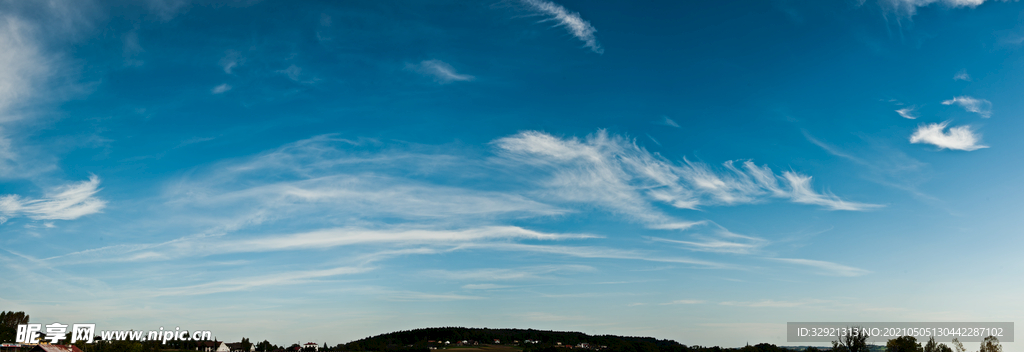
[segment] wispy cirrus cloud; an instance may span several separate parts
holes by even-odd
[[[447,84],[457,82],[473,81],[475,77],[470,75],[458,73],[451,65],[443,61],[434,59],[436,60],[425,60],[415,64],[407,63],[406,69],[431,78],[438,84]]]
[[[401,247],[420,246],[451,248],[475,243],[486,243],[490,241],[530,240],[551,241],[598,238],[598,236],[587,234],[564,234],[539,232],[513,226],[496,226],[453,230],[393,228],[387,229],[342,228],[324,229],[298,233],[257,237],[237,237],[221,235],[206,235],[188,236],[157,243],[110,246],[82,251],[46,259],[61,263],[154,261],[168,260],[186,257],[201,257],[218,254],[308,250],[360,245],[397,245]],[[432,251],[422,251],[391,253],[397,255],[436,253]]]
[[[991,117],[991,112],[992,104],[988,100],[975,98],[968,96],[959,96],[942,102],[943,105],[957,105],[969,112],[975,113],[984,118],[988,118]]]
[[[839,276],[850,277],[866,275],[871,271],[844,265],[826,261],[805,259],[787,258],[766,258],[766,259],[785,263],[808,267],[812,268],[818,271],[819,274],[833,276]]]
[[[596,53],[601,54],[605,51],[595,37],[596,29],[587,21],[581,18],[579,14],[575,12],[571,12],[562,6],[553,2],[544,0],[521,0],[522,3],[529,6],[533,10],[549,18],[544,21],[555,21],[557,26],[565,27],[574,37],[584,42],[584,46]]]
[[[896,112],[902,117],[906,118],[907,119],[915,119],[919,116],[915,113],[915,107],[911,106],[913,107],[904,108],[896,110],[894,111]]]
[[[649,237],[653,241],[678,245],[689,250],[701,252],[729,253],[736,254],[750,254],[756,252],[761,248],[767,245],[770,242],[762,238],[737,234],[729,231],[720,225],[711,223],[713,226],[711,231],[695,231],[691,234],[692,240],[684,240],[670,239],[655,237]]]
[[[716,170],[705,164],[684,159],[677,164],[638,146],[634,141],[600,131],[583,139],[571,138],[558,138],[542,132],[528,131],[494,141],[502,156],[512,161],[533,166],[548,173],[542,184],[548,191],[545,195],[561,201],[595,204],[628,216],[653,228],[673,227],[677,224],[684,228],[697,224],[692,222],[682,224],[654,209],[651,202],[661,202],[677,208],[695,209],[702,205],[727,205],[755,203],[771,198],[789,199],[794,202],[819,205],[832,210],[865,210],[877,207],[876,205],[845,201],[830,193],[818,193],[811,186],[811,177],[791,171],[778,175],[766,166],[759,166],[750,161],[743,161],[738,165],[732,161],[725,162],[722,169]]]
[[[742,266],[678,256],[666,256],[648,251],[589,246],[538,245],[517,243],[488,242],[486,243],[471,243],[460,245],[458,249],[491,249],[496,250],[553,254],[581,258],[604,259],[636,260],[663,263],[669,263],[688,264],[721,269],[740,269]]]
[[[949,122],[947,122],[919,125],[917,129],[910,138],[910,143],[922,143],[934,145],[942,149],[971,151],[989,147],[980,144],[980,137],[974,133],[969,125],[949,128],[948,132],[945,130]]]
[[[15,115],[11,114],[11,110],[20,106],[37,94],[42,84],[51,74],[51,62],[41,51],[33,37],[36,27],[31,23],[14,16],[1,16],[0,21],[0,47],[4,47],[4,54],[0,56],[0,67],[5,67],[0,72],[0,122],[10,121]]]
[[[828,303],[828,301],[820,300],[783,301],[772,300],[749,301],[728,301],[720,302],[719,305],[744,307],[763,308],[788,308],[824,303]]]
[[[967,70],[961,70],[956,73],[953,78],[954,80],[971,81],[972,81],[972,77],[965,71]]]
[[[293,271],[247,277],[218,280],[196,285],[164,288],[151,293],[155,296],[176,296],[203,295],[227,292],[249,290],[265,287],[279,287],[285,285],[300,285],[318,279],[362,273],[372,270],[371,268],[361,267],[338,267],[329,269]]]
[[[226,74],[233,74],[233,70],[245,62],[245,60],[238,51],[230,50],[226,52],[225,56],[221,59],[219,63]]]
[[[224,83],[213,88],[211,91],[212,94],[220,94],[228,91],[232,89],[232,86],[231,86],[226,83]]]
[[[655,124],[656,124],[673,127],[677,128],[681,128],[681,127],[678,123],[667,116],[661,116],[661,119],[656,121]]]
[[[938,4],[954,8],[974,8],[985,3],[987,0],[877,0],[878,4],[884,9],[902,16],[911,17],[916,14],[917,8]],[[1000,0],[1004,2],[1009,0]],[[996,2],[993,0],[990,2]]]
[[[64,185],[47,192],[43,198],[35,199],[29,199],[16,195],[10,195],[0,196],[0,212],[5,222],[9,217],[24,216],[36,220],[72,220],[87,215],[98,213],[105,207],[106,202],[94,196],[100,191],[99,185],[100,181],[98,177],[92,175],[89,180],[77,183]]]
[[[545,275],[560,272],[586,272],[595,271],[594,267],[583,265],[545,265],[541,266],[536,266],[516,268],[489,268],[457,271],[441,270],[430,270],[423,273],[428,276],[451,280],[476,281],[507,281],[531,279],[538,279],[544,277]]]

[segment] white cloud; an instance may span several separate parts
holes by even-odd
[[[706,301],[700,300],[676,300],[667,303],[663,303],[660,305],[674,305],[685,304],[689,305],[696,304],[701,304],[706,303]]]
[[[219,62],[221,66],[226,74],[233,74],[233,70],[245,62],[245,58],[239,52],[232,50],[228,50],[225,55]]]
[[[558,201],[594,204],[627,216],[652,228],[665,228],[682,222],[665,215],[654,208],[651,202],[661,202],[677,208],[694,209],[701,205],[728,205],[761,202],[767,198],[787,198],[795,202],[821,205],[833,210],[863,210],[875,207],[874,205],[843,201],[834,195],[817,193],[810,187],[810,177],[789,171],[778,177],[768,166],[758,166],[750,161],[743,161],[740,167],[732,161],[723,162],[723,170],[717,171],[705,164],[684,159],[679,163],[674,163],[655,153],[651,153],[640,147],[633,141],[601,131],[582,140],[575,138],[561,139],[542,132],[528,131],[494,141],[502,156],[514,162],[533,166],[550,174],[541,183],[548,191],[543,195]],[[685,228],[696,223],[686,223]]]
[[[788,183],[791,189],[790,198],[795,202],[799,203],[820,205],[827,207],[832,210],[864,210],[881,207],[880,205],[857,203],[844,201],[830,192],[820,193],[815,192],[811,187],[811,177],[798,174],[790,171],[786,171],[783,176]]]
[[[209,214],[213,212],[222,214],[227,218],[218,224],[221,231],[232,231],[248,226],[268,223],[297,216],[324,216],[335,218],[343,214],[350,217],[368,219],[385,217],[413,221],[436,223],[475,223],[486,222],[490,219],[552,216],[570,213],[571,211],[532,200],[515,194],[434,185],[396,177],[368,174],[323,176],[304,180],[276,182],[233,191],[223,189],[224,184],[205,185],[201,183],[183,184],[175,187],[173,205],[181,205],[185,210]]]
[[[910,143],[924,143],[931,144],[943,149],[971,151],[983,148],[988,148],[988,146],[979,144],[981,138],[972,131],[970,126],[961,126],[950,128],[947,133],[944,131],[948,124],[948,122],[937,123],[924,125],[919,125],[917,129],[910,139]]]
[[[211,91],[212,94],[220,94],[228,91],[232,89],[232,88],[229,84],[224,83],[213,88]]]
[[[666,116],[662,116],[662,118],[656,122],[654,123],[658,124],[677,128],[681,128],[680,125],[670,118]]]
[[[23,105],[26,100],[35,96],[43,83],[51,73],[51,63],[41,52],[32,36],[35,26],[14,16],[0,16],[0,48],[3,48],[3,53],[0,57],[0,85],[0,123],[14,118],[10,111]]]
[[[425,275],[435,277],[451,280],[484,281],[504,281],[515,280],[538,279],[542,278],[545,274],[549,274],[559,272],[575,272],[594,271],[594,268],[586,265],[547,265],[543,266],[538,266],[518,268],[497,268],[479,269],[458,271],[438,270],[425,271]]]
[[[297,66],[293,64],[286,69],[277,71],[279,73],[285,74],[288,78],[294,81],[299,81],[300,75],[301,75],[302,69]]]
[[[655,241],[682,245],[688,249],[696,251],[724,253],[747,254],[759,249],[766,241],[762,239],[756,239],[757,241],[750,241],[749,243],[737,242],[711,238],[699,238],[698,241],[690,241],[674,240],[652,237],[651,239]]]
[[[575,211],[535,200],[514,191],[489,191],[444,185],[411,178],[413,174],[429,174],[456,169],[464,170],[455,177],[493,173],[494,169],[481,169],[481,161],[437,153],[420,153],[397,149],[379,150],[377,142],[370,140],[352,141],[326,136],[320,136],[286,145],[254,157],[220,163],[172,185],[167,190],[168,204],[183,213],[193,213],[197,219],[209,219],[210,232],[231,232],[250,226],[317,218],[332,228],[342,219],[351,225],[354,220],[368,226],[378,219],[386,218],[423,224],[465,227],[490,225],[501,219],[514,219],[563,215]]]
[[[147,0],[151,12],[156,14],[164,21],[169,21],[181,13],[185,12],[191,5],[191,0]]]
[[[904,108],[896,110],[895,111],[902,117],[909,119],[916,119],[918,116],[914,113],[915,107],[907,107],[909,108]]]
[[[256,289],[262,287],[279,287],[289,285],[296,286],[321,278],[362,273],[372,270],[370,268],[356,267],[337,267],[329,269],[284,272],[266,275],[218,280],[202,284],[189,286],[162,289],[154,292],[154,296],[174,296],[199,295]]]
[[[463,289],[472,290],[485,290],[498,289],[507,288],[511,286],[491,284],[468,284],[462,286]]]
[[[649,252],[600,247],[580,246],[534,245],[529,244],[490,242],[485,243],[470,243],[459,245],[458,249],[471,249],[475,248],[553,254],[582,258],[596,258],[630,260],[636,260],[665,263],[689,264],[722,269],[735,269],[739,267],[733,265],[684,257],[671,257],[659,256]]]
[[[239,238],[222,235],[202,235],[183,237],[160,243],[117,245],[87,250],[51,258],[70,263],[114,261],[112,262],[166,260],[190,256],[202,256],[232,253],[252,253],[322,249],[346,246],[384,244],[407,246],[427,246],[453,248],[474,243],[485,243],[489,241],[533,240],[538,241],[555,241],[596,238],[600,236],[585,234],[562,234],[538,232],[513,226],[492,226],[457,230],[393,228],[389,229],[338,228],[324,229],[298,233],[250,238]],[[361,259],[368,262],[389,256],[413,254],[431,254],[437,251],[418,249],[411,251],[381,253]]]
[[[215,252],[256,252],[321,248],[367,243],[437,244],[447,244],[500,239],[512,240],[516,239],[543,240],[559,240],[596,238],[597,236],[586,234],[558,234],[538,232],[513,226],[494,226],[459,230],[424,230],[416,229],[374,230],[352,229],[345,228],[321,230],[284,236],[277,236],[249,239],[242,239],[208,244],[204,246],[213,248]],[[174,245],[180,247],[180,243]]]
[[[539,12],[549,17],[547,21],[556,21],[558,26],[563,26],[575,37],[584,42],[585,46],[594,52],[600,54],[604,51],[594,34],[597,30],[588,22],[582,19],[578,13],[570,12],[562,6],[550,1],[540,0],[520,0],[525,4],[529,6],[535,11]]]
[[[976,7],[986,2],[986,0],[878,0],[878,2],[884,9],[904,16],[911,17],[916,14],[917,8],[931,5],[937,3],[954,8],[964,8],[962,7],[972,8]],[[1006,0],[1001,0],[1005,2]]]
[[[438,84],[445,84],[462,81],[471,81],[476,78],[473,76],[459,73],[450,65],[440,60],[424,60],[417,64],[406,64],[406,69],[433,78]]]
[[[870,271],[826,261],[804,259],[784,258],[766,258],[770,260],[793,264],[810,267],[817,269],[819,274],[833,276],[843,276],[847,277],[860,276],[870,273]]]
[[[483,299],[484,297],[453,294],[434,294],[409,291],[403,291],[401,292],[391,292],[386,294],[387,299],[395,301],[442,301],[465,300],[470,300]]]
[[[959,96],[942,102],[943,105],[950,105],[955,104],[960,106],[969,112],[977,113],[984,118],[989,118],[991,114],[992,103],[984,99],[978,99],[967,96]]]
[[[105,207],[106,202],[94,196],[99,190],[99,178],[91,175],[90,180],[58,187],[47,193],[43,199],[25,199],[16,195],[0,196],[0,213],[7,217],[22,215],[37,220],[72,220],[83,216],[100,212]]]
[[[727,301],[719,303],[720,305],[731,306],[767,308],[789,308],[801,306],[818,303],[824,303],[828,301],[816,300],[791,301],[761,300],[759,301]]]
[[[142,66],[145,62],[137,58],[145,51],[139,43],[137,29],[128,32],[122,36],[122,54],[124,62],[123,61],[124,66],[133,67]]]
[[[707,222],[713,226],[711,233],[701,231],[691,235],[694,239],[689,241],[650,237],[653,241],[680,245],[684,248],[694,251],[739,254],[752,254],[768,244],[767,240],[761,238],[736,234],[729,231],[723,227],[712,222]]]
[[[954,80],[956,80],[971,81],[972,79],[970,75],[965,71],[967,70],[961,70],[954,76]]]

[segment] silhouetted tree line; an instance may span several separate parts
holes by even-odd
[[[17,326],[20,324],[28,324],[29,320],[29,316],[25,312],[3,311],[0,314],[0,342],[11,342],[16,338]]]
[[[885,352],[955,352],[966,352],[967,350],[958,339],[953,339],[952,344],[952,348],[944,344],[938,343],[935,341],[934,337],[930,337],[928,341],[923,345],[917,342],[916,338],[912,336],[904,336],[896,338],[887,341]],[[987,336],[981,343],[978,352],[1002,352],[1002,347],[996,337],[992,336]]]
[[[338,345],[335,349],[345,351],[387,351],[418,352],[429,351],[430,346],[441,346],[446,340],[454,344],[461,341],[475,341],[481,344],[489,344],[498,338],[504,345],[518,341],[524,352],[566,352],[570,351],[565,345],[576,345],[586,342],[594,348],[602,346],[601,350],[609,352],[723,352],[727,350],[720,347],[687,346],[672,340],[658,339],[650,337],[641,337],[606,335],[589,335],[579,332],[564,332],[528,329],[499,329],[452,327],[441,327],[399,331],[370,337]],[[761,344],[730,350],[744,352],[793,352],[793,350],[769,344]],[[539,341],[539,343],[527,344],[526,340]],[[428,343],[432,339],[436,343]],[[559,341],[563,346],[556,345]]]

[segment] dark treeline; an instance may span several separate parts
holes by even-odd
[[[607,335],[589,335],[579,332],[564,332],[528,329],[502,329],[447,327],[399,331],[366,338],[339,345],[334,349],[346,351],[400,351],[415,352],[428,351],[431,346],[442,346],[446,341],[455,344],[462,341],[469,341],[481,344],[492,344],[496,338],[503,344],[511,344],[516,340],[525,352],[565,352],[569,350],[560,346],[570,345],[576,346],[582,343],[588,343],[591,349],[597,349],[610,352],[721,352],[727,350],[746,352],[794,352],[792,350],[766,343],[735,349],[725,349],[720,347],[690,346],[684,345],[672,340],[666,340],[649,337],[638,337]],[[525,343],[528,339],[538,343]]]
[[[29,321],[29,316],[25,312],[3,311],[0,314],[0,342],[13,341],[16,336],[17,326],[20,324],[27,324]]]

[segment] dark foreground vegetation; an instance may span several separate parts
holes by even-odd
[[[247,338],[236,344],[240,352],[248,352],[252,345],[256,352],[437,352],[447,349],[451,352],[675,352],[955,352],[1003,352],[998,339],[990,336],[983,341],[978,350],[969,350],[961,343],[954,339],[951,347],[932,339],[920,344],[914,337],[905,336],[888,340],[885,346],[867,344],[867,335],[848,336],[832,342],[832,347],[787,347],[764,343],[736,348],[728,348],[693,345],[688,346],[672,340],[643,337],[604,335],[589,335],[578,332],[567,332],[525,329],[499,329],[452,327],[440,327],[400,331],[369,337],[334,346],[323,345],[312,348],[304,348],[295,343],[287,347],[274,345],[267,341],[253,343]],[[210,345],[209,341],[169,341],[165,344],[155,341],[99,341],[89,344],[80,341],[72,343],[84,352],[194,352]],[[14,342],[17,324],[28,324],[29,316],[23,312],[0,312],[0,343]],[[30,352],[26,349],[18,352]]]

